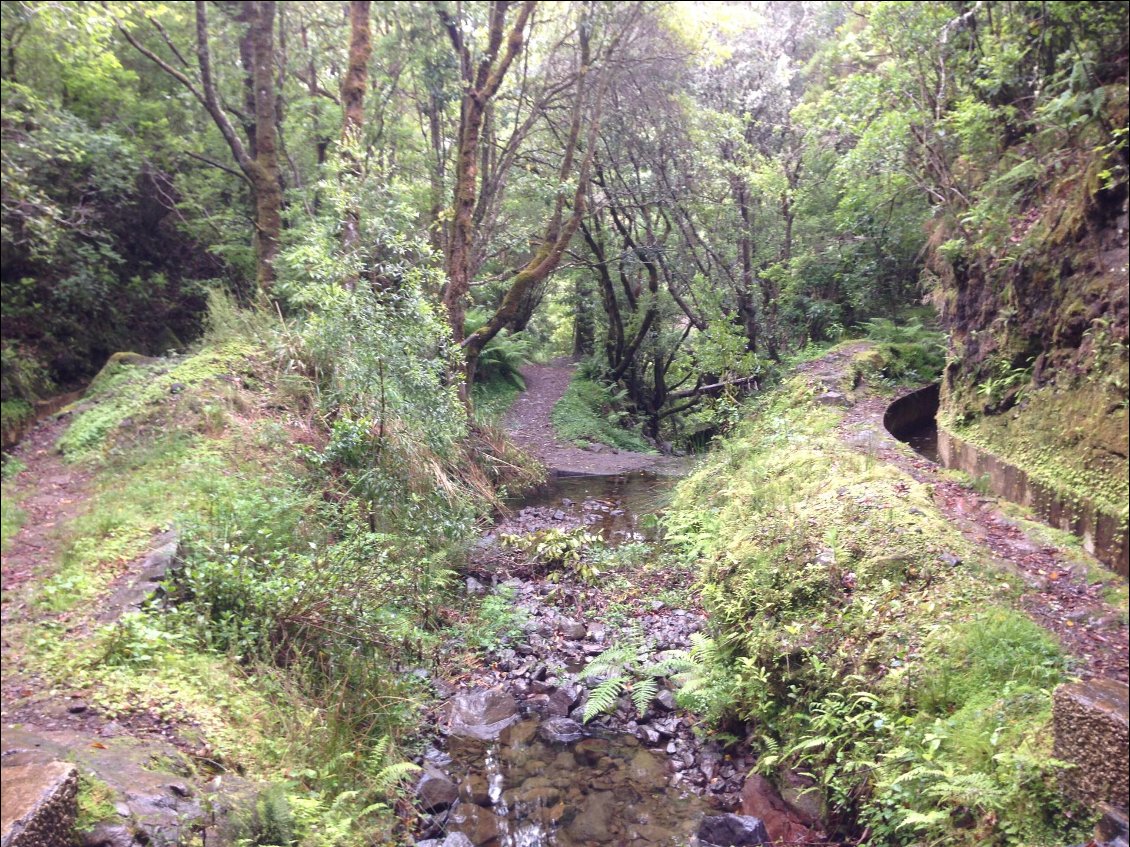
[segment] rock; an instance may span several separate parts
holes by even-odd
[[[584,737],[584,729],[580,724],[570,718],[564,717],[551,717],[538,727],[538,735],[545,741],[552,744],[569,743],[579,740]]]
[[[473,738],[481,740],[493,740],[506,728],[519,719],[517,702],[511,695],[498,689],[478,689],[459,694],[450,702],[448,726],[449,732],[456,737]]]
[[[422,808],[430,812],[441,811],[451,806],[459,797],[459,787],[441,771],[431,766],[427,766],[416,787],[416,796]]]
[[[587,633],[587,628],[583,623],[567,618],[561,618],[558,623],[558,631],[561,635],[570,640],[583,640]]]
[[[568,716],[578,701],[579,691],[575,688],[568,686],[558,689],[548,696],[547,713],[552,716],[564,717]]]
[[[475,847],[474,842],[461,832],[454,832],[447,835],[445,839],[441,842],[441,847]]]
[[[134,837],[127,826],[120,824],[113,824],[105,822],[99,824],[82,838],[82,847],[134,847]]]
[[[786,803],[770,782],[760,775],[752,775],[746,779],[741,791],[740,814],[761,819],[772,841],[803,844],[815,839],[812,832],[801,819]]]
[[[80,714],[85,713],[88,709],[88,705],[84,702],[80,700],[70,705],[67,710],[70,714]]]
[[[467,577],[465,584],[466,594],[475,596],[484,594],[486,591],[486,586],[474,577]]]
[[[608,753],[609,745],[605,739],[587,738],[577,743],[572,752],[577,764],[586,767],[593,767]]]
[[[490,811],[478,806],[460,804],[451,815],[449,819],[450,826],[458,833],[463,835],[474,847],[478,847],[499,837],[501,830],[499,819]],[[447,847],[447,839],[443,844]]]
[[[674,711],[677,707],[676,699],[674,693],[667,689],[663,689],[656,695],[655,702],[663,709],[667,711]]]
[[[1078,765],[1063,775],[1064,788],[1076,799],[1093,806],[1105,803],[1125,810],[1128,805],[1128,781],[1130,777],[1130,733],[1128,729],[1128,705],[1130,689],[1127,685],[1107,678],[1059,686],[1053,694],[1054,757]]]
[[[2,810],[0,814],[0,830],[3,847],[53,847],[71,842],[71,835],[77,815],[78,771],[73,764],[57,761],[3,767],[0,771],[0,785],[2,789]]]
[[[461,800],[480,806],[488,806],[493,805],[490,793],[489,784],[486,778],[479,774],[471,774],[459,785],[459,796]]]
[[[819,826],[826,818],[826,803],[814,780],[795,771],[783,767],[778,773],[780,794],[784,801],[801,819],[807,826]]]
[[[700,841],[718,847],[754,847],[771,843],[765,827],[759,818],[729,813],[721,815],[711,815],[704,817],[698,828],[697,836]]]
[[[644,784],[661,784],[665,777],[665,768],[663,763],[650,752],[644,749],[639,749],[630,761],[628,768],[628,776],[632,781]]]
[[[610,828],[613,810],[613,793],[606,791],[598,791],[588,795],[585,805],[569,825],[567,831],[575,842],[582,844],[604,843],[614,839]]]

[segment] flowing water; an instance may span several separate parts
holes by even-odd
[[[460,800],[448,813],[442,829],[467,835],[473,843],[489,847],[579,847],[583,845],[613,845],[631,847],[698,844],[694,834],[709,806],[685,784],[677,787],[670,784],[671,758],[663,747],[648,750],[635,735],[586,726],[571,737],[556,737],[551,728],[554,720],[527,710],[523,719],[503,731],[496,741],[453,736],[447,738],[440,766],[459,787]],[[543,521],[584,525],[611,544],[655,540],[658,532],[655,514],[664,506],[678,477],[667,473],[636,472],[617,476],[561,476],[514,506],[519,529],[534,529]],[[565,672],[576,669],[556,655],[535,657]]]
[[[505,730],[498,741],[487,742],[452,738],[447,750],[452,759],[449,770],[461,783],[461,794],[471,801],[456,812],[450,831],[465,832],[473,841],[497,831],[489,843],[505,847],[580,847],[584,845],[612,844],[635,847],[690,844],[706,806],[699,797],[669,789],[664,757],[641,746],[631,735],[593,735],[569,744],[551,744],[538,732],[540,720],[526,719]]]

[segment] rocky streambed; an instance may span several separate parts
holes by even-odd
[[[706,620],[690,588],[692,575],[648,566],[649,551],[639,543],[651,534],[647,514],[660,506],[669,481],[649,474],[625,477],[573,479],[539,496],[505,520],[484,540],[466,588],[469,594],[499,593],[509,600],[515,625],[487,651],[484,662],[453,681],[435,683],[445,701],[435,715],[437,731],[420,763],[424,770],[417,787],[417,805],[425,812],[418,843],[432,847],[536,847],[540,845],[737,845],[771,843],[763,820],[745,813],[769,807],[741,796],[753,761],[746,753],[727,749],[696,732],[696,719],[678,709],[672,681],[663,678],[642,715],[624,694],[613,710],[585,722],[585,707],[594,689],[608,674],[586,676],[580,672],[612,646],[634,644],[632,668],[624,668],[625,679],[675,651],[687,651]],[[609,544],[632,544],[637,567],[586,582],[565,575],[541,573],[495,543],[499,536],[581,527],[600,533]],[[780,821],[768,820],[779,836]]]

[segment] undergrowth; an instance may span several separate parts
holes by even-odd
[[[701,590],[714,630],[692,650],[693,670],[679,695],[682,703],[702,713],[717,730],[746,736],[760,754],[759,767],[768,777],[806,783],[834,836],[890,845],[1058,845],[1084,839],[1086,820],[1056,791],[1056,765],[1049,752],[1051,689],[1070,674],[1058,647],[1033,623],[1009,607],[1013,589],[1005,577],[982,570],[977,553],[938,513],[929,490],[873,455],[842,444],[835,430],[841,413],[815,403],[813,387],[797,376],[755,404],[742,430],[722,441],[696,473],[680,485],[666,519],[668,541],[701,566]]]
[[[608,387],[588,378],[578,371],[574,376],[562,397],[555,406],[552,413],[552,421],[557,435],[561,440],[583,446],[599,444],[623,450],[638,452],[648,452],[652,449],[639,433],[625,427],[625,415],[617,410],[617,398]]]
[[[442,367],[417,368],[408,360],[412,346],[435,345],[439,321],[409,314],[421,305],[406,297],[388,304],[362,295],[330,303],[305,325],[284,324],[277,316],[213,301],[210,332],[198,350],[173,358],[117,357],[96,381],[59,443],[69,459],[85,461],[92,471],[90,503],[61,532],[63,552],[54,574],[31,595],[38,616],[12,629],[14,670],[34,668],[49,684],[69,686],[111,720],[145,716],[172,724],[213,770],[236,771],[265,787],[242,820],[249,844],[284,835],[288,842],[313,847],[387,842],[396,824],[393,809],[413,768],[402,761],[430,692],[414,671],[439,662],[455,571],[475,524],[506,487],[527,484],[534,476],[489,426],[472,432]],[[117,579],[169,528],[179,536],[178,556],[161,602],[100,624],[102,602]],[[5,498],[5,538],[19,520]]]

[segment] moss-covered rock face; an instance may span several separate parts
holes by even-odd
[[[1058,152],[1063,159],[1050,183],[1030,186],[1009,220],[1008,236],[954,258],[939,247],[930,260],[939,281],[936,300],[951,338],[950,358],[943,381],[941,418],[962,439],[985,448],[1070,497],[1081,495],[1095,499],[1104,510],[1125,516],[1128,443],[1127,390],[1130,383],[1127,350],[1130,304],[1127,283],[1127,182],[1112,182],[1110,154],[1080,137],[1076,146]],[[1128,116],[1125,85],[1105,89],[1107,120],[1124,128]],[[942,246],[953,231],[939,222],[934,241]],[[1016,147],[1008,156],[1032,156],[1033,151]]]

